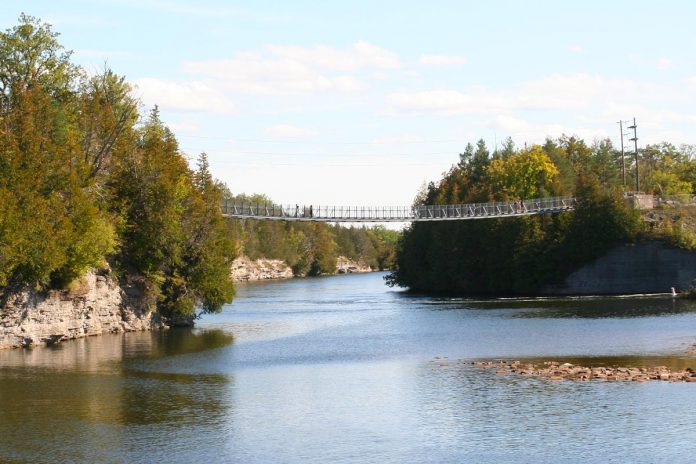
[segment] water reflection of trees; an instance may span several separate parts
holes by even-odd
[[[94,450],[122,450],[132,438],[133,429],[121,427],[130,424],[191,429],[216,423],[217,419],[229,415],[231,404],[229,376],[217,374],[196,374],[176,372],[189,368],[190,357],[167,359],[178,355],[207,356],[204,351],[222,347],[232,342],[232,337],[222,331],[173,330],[165,333],[138,333],[100,337],[65,343],[55,348],[2,352],[0,356],[0,435],[0,461],[11,458],[30,461],[45,458],[47,452],[58,461],[79,461],[79,456],[94,456]],[[170,372],[160,372],[158,363],[164,360]],[[50,451],[44,449],[50,443]]]
[[[83,372],[109,371],[125,359],[150,359],[198,352],[220,348],[233,342],[233,336],[222,330],[202,330],[182,328],[167,331],[147,332],[134,332],[122,334],[106,334],[95,337],[84,338],[61,343],[53,346],[30,349],[0,350],[0,367],[27,368],[40,368],[56,370],[75,370]]]

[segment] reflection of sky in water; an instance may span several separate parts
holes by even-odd
[[[495,357],[562,360],[589,365],[669,365],[675,368],[694,367],[695,358],[683,354],[696,339],[696,306],[692,303],[663,298],[631,298],[488,300],[417,297],[386,289],[378,274],[267,283],[240,286],[236,302],[219,315],[205,316],[197,329],[105,336],[65,343],[49,349],[0,351],[0,462],[171,462],[320,463],[487,462],[688,462],[696,448],[694,384],[662,384],[556,383],[475,369],[466,360]]]

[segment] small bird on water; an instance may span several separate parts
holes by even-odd
[[[676,298],[677,294],[674,287],[671,287],[671,296]]]

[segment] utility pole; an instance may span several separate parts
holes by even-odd
[[[626,185],[626,168],[625,164],[624,141],[624,136],[626,135],[623,131],[623,120],[621,120],[618,122],[620,126],[620,141],[621,151],[622,181],[625,188]]]
[[[638,141],[637,134],[637,126],[635,116],[633,119],[633,125],[628,127],[628,129],[633,129],[633,137],[628,140],[635,142],[634,143],[635,169],[635,187],[636,193],[639,192],[639,169],[638,154],[637,139]]]

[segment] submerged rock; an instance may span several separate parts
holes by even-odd
[[[628,381],[641,382],[651,380],[673,382],[696,382],[696,374],[690,369],[672,371],[667,366],[661,366],[648,368],[622,367],[597,367],[581,366],[568,363],[559,363],[555,361],[548,361],[541,364],[525,363],[518,361],[496,360],[492,361],[475,361],[470,364],[483,369],[495,369],[497,374],[515,374],[543,378],[553,381],[571,380],[578,381],[598,380],[607,381]]]

